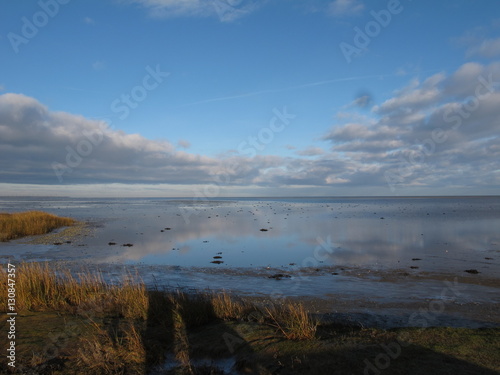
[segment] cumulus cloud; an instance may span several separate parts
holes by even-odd
[[[0,149],[2,174],[0,180],[4,182],[16,182],[59,183],[61,179],[70,182],[164,182],[178,183],[185,179],[195,181],[195,174],[202,177],[209,173],[214,161],[206,157],[178,151],[169,142],[149,140],[138,134],[127,134],[121,131],[112,129],[105,123],[87,119],[81,116],[60,112],[53,112],[33,98],[22,95],[9,93],[0,96]]]
[[[463,47],[465,47],[465,53],[467,58],[481,57],[482,58],[494,58],[500,55],[500,38],[497,37],[500,24],[496,19],[491,25],[484,25],[469,30],[460,37],[452,39],[454,42]]]
[[[150,140],[138,134],[129,134],[112,128],[106,123],[63,112],[53,112],[34,98],[18,94],[9,93],[0,96],[0,183],[59,184],[95,184],[118,183],[146,184],[195,185],[216,184],[222,186],[273,186],[277,183],[286,183],[287,178],[279,178],[282,171],[293,176],[298,181],[307,181],[315,169],[288,158],[260,155],[250,158],[236,154],[228,154],[222,157],[210,157],[178,150],[176,146],[167,141]],[[178,145],[188,146],[189,142],[183,139]],[[306,174],[302,171],[302,167],[309,170]]]
[[[373,107],[370,121],[347,122],[334,127],[324,135],[323,139],[330,142],[332,153],[342,153],[350,162],[351,168],[358,166],[356,173],[348,177],[351,184],[358,177],[362,179],[376,170],[378,182],[381,175],[392,188],[397,185],[434,187],[481,186],[500,187],[500,108],[495,103],[500,103],[500,63],[486,65],[467,63],[448,76],[441,72],[422,81],[414,80],[406,87],[379,105]]]
[[[468,57],[477,56],[489,58],[495,57],[500,55],[500,38],[493,39],[488,39],[484,40],[477,45],[469,47],[466,53]]]
[[[33,98],[17,94],[0,94],[0,183],[61,184],[108,184],[113,183],[170,186],[177,192],[181,187],[217,185],[223,192],[225,188],[244,189],[256,187],[271,193],[270,189],[295,187],[302,192],[313,191],[323,194],[359,194],[364,187],[364,194],[391,194],[394,188],[407,188],[399,191],[404,195],[423,191],[436,194],[497,192],[500,187],[500,70],[500,63],[485,65],[468,62],[449,74],[441,73],[422,80],[415,80],[361,116],[355,108],[336,117],[340,122],[326,132],[321,139],[328,147],[288,148],[295,151],[295,156],[258,155],[250,158],[235,152],[227,152],[213,157],[187,152],[189,143],[186,139],[173,144],[168,141],[153,140],[111,128],[108,124],[68,113],[52,111]]]

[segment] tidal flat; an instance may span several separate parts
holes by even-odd
[[[323,358],[326,367],[333,364],[315,350],[318,345],[331,354],[341,337],[346,346],[338,349],[346,355],[353,355],[362,362],[339,367],[339,373],[349,373],[351,367],[363,372],[363,359],[376,357],[376,351],[396,337],[398,332],[411,332],[412,341],[423,345],[404,352],[410,357],[416,353],[434,363],[437,347],[446,347],[446,362],[460,358],[456,365],[474,364],[472,373],[493,373],[499,369],[494,356],[489,356],[486,363],[478,363],[471,353],[480,340],[489,350],[498,350],[498,337],[500,297],[500,197],[403,197],[398,198],[231,198],[207,200],[179,199],[144,199],[0,198],[0,211],[11,212],[35,209],[72,218],[83,224],[46,235],[20,239],[0,244],[0,256],[3,263],[44,263],[60,273],[99,275],[106,284],[117,285],[132,276],[139,279],[148,293],[159,291],[194,295],[210,293],[227,294],[254,306],[302,306],[310,318],[318,323],[318,332],[308,341],[283,340],[283,333],[269,322],[243,318],[210,321],[203,329],[220,333],[218,340],[223,340],[219,324],[230,324],[246,343],[253,343],[251,330],[247,332],[247,325],[258,325],[263,331],[261,346],[243,345],[252,352],[269,359],[257,373],[272,373],[272,366],[283,366],[285,373],[324,373],[311,364],[314,358]],[[206,358],[217,358],[220,373],[234,373],[238,359],[221,349],[224,355],[193,355],[187,363],[164,368],[166,372],[177,373],[189,363],[208,366]],[[137,324],[116,313],[118,321],[104,313],[96,324],[105,330],[117,324]],[[181,342],[194,350],[204,342],[190,326]],[[20,322],[31,327],[42,314],[53,314],[57,309],[51,308],[42,312],[29,310]],[[74,311],[63,315],[67,322],[82,318]],[[373,357],[360,350],[367,345],[373,345]],[[264,344],[268,336],[276,339],[267,349]],[[334,340],[327,344],[321,331]],[[143,335],[143,325],[134,328]],[[392,372],[402,368],[391,364]],[[66,360],[77,353],[70,350]],[[313,349],[304,347],[306,341]],[[404,361],[390,363],[410,364]]]

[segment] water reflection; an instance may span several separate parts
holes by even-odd
[[[410,267],[432,271],[441,270],[459,270],[472,264],[482,272],[493,275],[498,272],[498,256],[500,249],[500,198],[415,198],[411,199],[365,198],[253,200],[225,200],[209,202],[197,202],[169,200],[55,200],[38,202],[39,209],[92,221],[100,224],[92,237],[84,237],[77,243],[49,248],[43,252],[43,259],[89,260],[98,263],[112,263],[224,267],[271,267],[341,265],[383,268]],[[40,257],[40,252],[31,246],[16,247],[16,253],[31,259]],[[33,202],[2,200],[0,206],[22,208],[23,204],[32,208]],[[0,253],[6,255],[12,252],[12,245],[1,244]],[[219,255],[221,264],[210,263]],[[132,247],[120,246],[131,242]]]

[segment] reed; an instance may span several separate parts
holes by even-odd
[[[20,263],[16,268],[16,310],[20,312],[27,311],[37,311],[56,310],[61,312],[94,314],[98,312],[108,313],[135,319],[146,319],[149,299],[145,285],[140,281],[128,280],[118,285],[113,285],[105,282],[100,273],[93,273],[86,271],[74,275],[60,266],[51,266],[47,263]],[[7,305],[7,271],[3,266],[0,271],[0,304]]]
[[[48,233],[55,229],[62,227],[74,225],[77,222],[73,219],[65,217],[60,217],[40,211],[27,211],[29,212],[13,213],[0,213],[0,241],[4,242],[26,236],[39,235]]]
[[[282,305],[275,304],[271,307],[266,307],[265,310],[271,325],[275,327],[279,331],[289,340],[309,340],[315,337],[318,325],[318,321],[310,317],[310,316],[305,308],[302,304],[296,304],[288,302]]]

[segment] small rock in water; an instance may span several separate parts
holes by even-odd
[[[411,269],[419,269],[419,267],[417,266],[410,266]]]
[[[215,256],[212,258],[217,259],[222,259],[222,256]]]
[[[109,246],[116,245],[116,242],[108,242],[108,244]]]
[[[267,229],[263,228],[259,230],[262,232],[268,231],[268,229]]]
[[[465,270],[465,272],[472,274],[476,274],[481,273],[475,269],[467,269],[469,270]]]
[[[421,258],[412,258],[412,261],[416,261],[423,260]]]
[[[216,260],[214,261],[210,262],[212,263],[217,264],[221,264],[225,262],[224,261]]]
[[[281,280],[283,278],[291,278],[291,276],[286,274],[275,274],[270,276],[267,278],[272,278],[277,280]]]
[[[53,244],[57,246],[64,244],[61,242],[54,242]]]
[[[134,245],[130,243],[125,243],[127,244],[123,244],[122,246],[127,247],[131,247]]]

